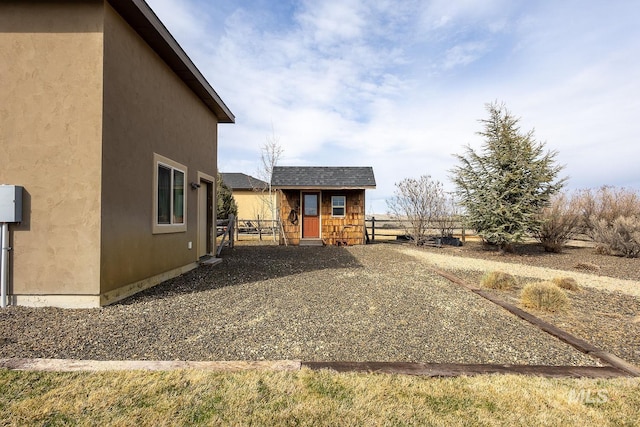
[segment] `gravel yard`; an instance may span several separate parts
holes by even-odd
[[[394,245],[371,245],[345,248],[318,247],[239,246],[225,253],[223,263],[216,266],[204,266],[112,306],[88,310],[12,307],[0,311],[0,358],[19,357],[94,359],[101,360],[260,360],[299,359],[313,361],[394,361],[566,365],[598,365],[596,361],[481,298],[430,272],[426,262],[401,252]]]
[[[578,292],[567,292],[571,305],[568,310],[552,313],[529,311],[546,321],[601,348],[640,366],[640,259],[631,259],[598,254],[590,247],[570,247],[560,254],[545,253],[538,245],[526,245],[519,248],[519,253],[501,255],[495,251],[488,251],[479,244],[470,243],[461,248],[446,247],[438,249],[404,247],[400,250],[441,269],[452,272],[470,284],[478,285],[484,272],[498,270],[509,272],[519,278],[519,285],[511,291],[491,291],[493,295],[509,303],[518,305],[521,288],[528,282],[539,280],[549,280],[555,277],[574,277],[581,288]],[[585,266],[589,268],[589,274],[585,273]]]

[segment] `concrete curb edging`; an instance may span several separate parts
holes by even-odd
[[[89,371],[93,372],[108,371],[129,371],[133,370],[154,371],[167,371],[185,369],[228,372],[253,371],[295,371],[301,369],[301,361],[291,360],[267,361],[164,361],[142,360],[103,361],[95,360],[61,359],[39,359],[11,358],[9,359],[0,359],[0,368],[12,370],[62,372],[78,372]]]

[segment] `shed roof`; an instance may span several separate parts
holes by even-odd
[[[163,24],[144,0],[107,0],[111,5],[145,41],[203,102],[216,116],[221,123],[235,123],[235,117],[219,96]]]
[[[222,180],[230,189],[235,190],[248,190],[259,189],[261,190],[268,187],[268,183],[259,179],[253,177],[243,173],[221,173]]]
[[[292,189],[296,188],[305,189],[374,189],[376,186],[375,179],[372,167],[298,167],[276,166],[273,170],[271,181],[272,186],[281,189]]]

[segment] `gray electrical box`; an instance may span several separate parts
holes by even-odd
[[[22,196],[23,188],[22,186],[8,185],[0,185],[0,223],[5,223],[22,222]]]

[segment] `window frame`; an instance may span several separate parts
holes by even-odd
[[[153,165],[154,169],[153,176],[153,200],[152,233],[157,234],[187,232],[187,185],[188,169],[186,166],[154,152],[154,158]],[[169,222],[159,222],[160,209],[159,205],[160,191],[160,182],[159,177],[161,168],[169,170],[169,210],[168,214],[169,218]],[[177,205],[176,192],[180,190],[176,185],[176,172],[182,174],[182,222],[176,221],[176,209]]]
[[[344,195],[335,195],[331,196],[331,216],[337,218],[342,218],[346,217],[346,196]],[[341,206],[335,204],[335,199],[342,199],[343,202]],[[342,209],[342,215],[336,215],[335,213],[335,209]]]

